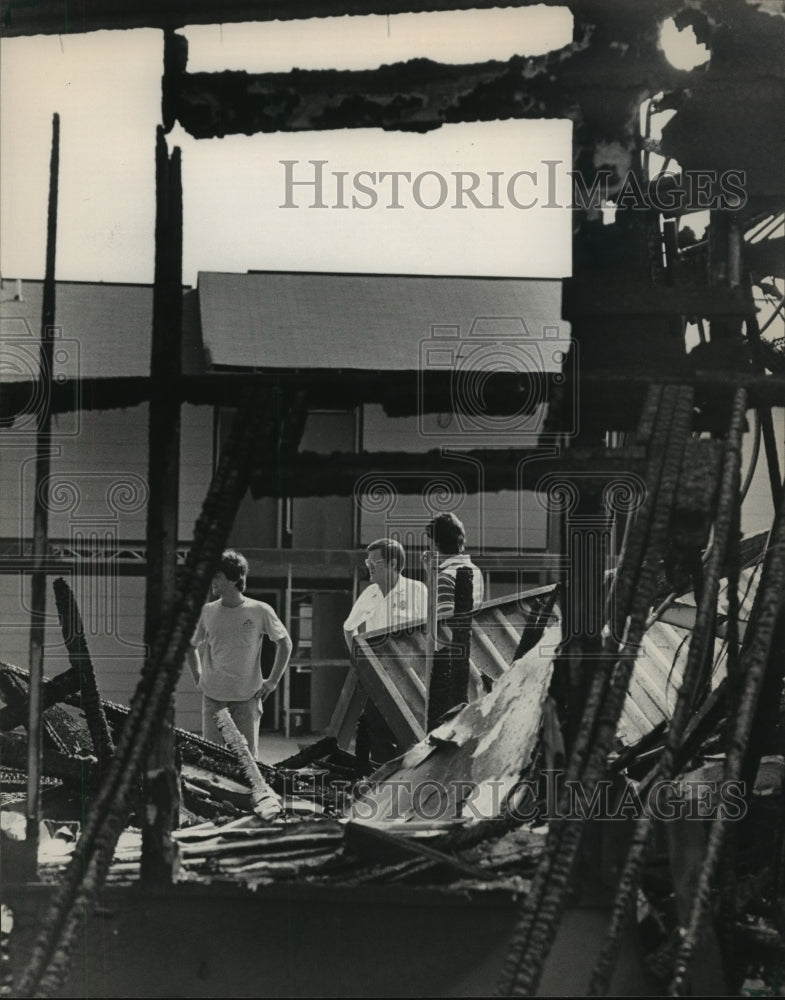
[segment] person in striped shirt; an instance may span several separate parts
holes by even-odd
[[[439,558],[437,582],[437,611],[439,615],[453,613],[455,602],[455,585],[457,572],[460,567],[469,567],[472,571],[473,597],[474,609],[483,601],[484,591],[484,580],[481,570],[472,561],[465,549],[465,532],[464,525],[454,513],[443,513],[436,516],[426,528],[426,534],[432,541]],[[426,551],[423,562],[427,565],[429,555]]]

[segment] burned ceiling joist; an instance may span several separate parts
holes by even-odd
[[[608,480],[644,468],[645,452],[641,449],[608,450],[603,457],[591,449],[572,449],[561,457],[543,457],[542,449],[519,449],[470,450],[452,457],[437,450],[422,453],[378,452],[319,454],[312,452],[303,452],[279,462],[275,456],[260,456],[261,464],[250,477],[253,496],[356,496],[359,482],[366,483],[369,491],[373,480],[379,488],[386,473],[393,476],[395,490],[400,493],[421,493],[426,482],[437,482],[441,479],[470,493],[496,492],[501,490],[534,489],[552,473],[577,474],[590,477],[600,490]]]
[[[235,407],[239,394],[260,383],[271,391],[277,387],[307,391],[309,408],[341,410],[368,403],[381,405],[389,417],[409,417],[424,413],[454,413],[456,395],[454,385],[439,373],[433,373],[425,402],[418,388],[418,373],[387,373],[373,378],[366,373],[279,372],[265,375],[236,372],[185,377],[171,387],[185,404]],[[598,370],[581,372],[579,390],[582,395],[602,393],[605,399],[604,408],[597,417],[603,429],[633,430],[647,386],[677,381],[691,384],[695,388],[698,429],[705,430],[712,428],[715,418],[736,385],[746,389],[750,408],[785,405],[785,372],[772,375],[688,367],[676,378],[673,374],[653,372],[642,367],[628,366],[622,370]],[[127,409],[146,403],[150,397],[150,384],[145,378],[121,377],[67,380],[52,387],[51,406],[53,414],[85,410]],[[575,392],[557,373],[535,384],[533,392],[522,391],[516,377],[508,392],[496,390],[484,415],[490,417],[531,413],[531,407],[522,406],[529,400],[548,400],[557,407],[558,390],[567,395],[561,406],[571,407]],[[5,383],[0,404],[0,426],[11,428],[29,418],[31,401],[35,399],[36,382]]]
[[[471,9],[514,8],[540,5],[549,6],[568,6],[560,0],[266,0],[262,2],[250,0],[223,0],[218,10],[212,0],[168,0],[160,4],[152,0],[121,6],[109,0],[94,0],[89,5],[82,5],[78,11],[64,11],[63,4],[49,0],[5,0],[0,7],[0,21],[6,38],[40,34],[56,34],[81,33],[109,29],[155,28],[170,29],[199,24],[286,21],[313,18],[374,15],[389,15],[428,12],[446,12]]]
[[[235,71],[184,74],[164,81],[164,122],[169,129],[177,121],[195,138],[212,138],[224,135],[359,128],[427,132],[448,123],[516,118],[566,117],[573,108],[569,95],[551,81],[546,56],[539,60],[515,57],[507,63],[495,61],[469,66],[448,66],[424,58],[367,71],[319,70],[294,70],[289,73],[257,74]]]
[[[637,104],[650,92],[686,84],[689,74],[671,67],[657,43],[659,22],[652,18],[645,45],[632,48],[620,43],[618,29],[607,44],[596,44],[594,24],[584,24],[573,42],[561,49],[538,57],[513,56],[508,62],[492,61],[468,65],[447,65],[424,58],[363,71],[294,69],[288,73],[248,73],[241,71],[187,73],[187,42],[182,36],[167,34],[163,88],[163,118],[167,130],[177,121],[196,139],[244,133],[378,127],[387,130],[428,131],[449,123],[534,118],[599,119],[609,129],[619,100],[625,108]]]

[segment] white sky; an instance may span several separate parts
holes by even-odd
[[[563,172],[570,166],[570,125],[562,121],[512,121],[447,126],[423,136],[375,129],[230,137],[220,140],[192,140],[178,126],[167,141],[182,148],[184,173],[184,281],[194,283],[198,269],[234,270],[263,269],[475,274],[559,277],[569,273],[570,220],[567,208],[515,208],[505,196],[505,186],[516,171],[531,170],[538,178],[519,177],[513,192],[521,204],[548,198],[544,159],[561,160],[554,200],[564,206],[570,199]],[[148,30],[3,40],[1,47],[0,268],[4,277],[37,278],[43,275],[51,117],[56,110],[61,115],[61,160],[57,276],[62,280],[151,281],[153,272],[154,164],[155,127],[160,121],[162,33]],[[285,71],[291,68],[369,68],[421,55],[443,62],[470,63],[519,54],[535,55],[569,43],[573,24],[565,9],[538,8],[189,28],[189,70]],[[351,205],[351,182],[357,171],[435,172],[445,177],[450,195],[442,206],[429,211],[415,203],[410,184],[401,178],[401,209],[390,209],[390,182],[374,182],[380,200],[368,211]],[[302,177],[310,159],[325,160],[325,203],[336,203],[333,171],[347,171],[349,209],[311,209],[307,190],[300,188],[294,200],[303,207],[285,209],[284,159],[299,161],[293,176]],[[476,194],[483,205],[491,202],[490,170],[499,174],[501,209],[455,208],[455,170],[473,171],[481,179]],[[420,201],[432,205],[440,196],[440,181],[431,174],[419,187]]]

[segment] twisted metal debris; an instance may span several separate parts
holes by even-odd
[[[620,571],[616,607],[612,614],[613,627],[595,669],[592,685],[568,767],[568,779],[579,779],[590,797],[606,768],[607,760],[657,584],[656,571],[665,549],[669,519],[683,454],[692,419],[692,389],[669,385],[662,393],[651,445],[651,460],[647,477],[647,492]],[[535,991],[567,901],[568,890],[582,840],[584,822],[559,820],[550,827],[546,848],[521,913],[497,988],[498,996],[531,996]],[[564,795],[558,813],[565,814],[567,803]]]
[[[732,725],[727,751],[723,778],[726,782],[739,780],[744,765],[756,709],[769,657],[773,637],[785,598],[785,510],[781,501],[776,518],[750,623],[746,632],[739,669],[743,682]],[[673,995],[684,995],[688,988],[688,968],[697,944],[702,920],[707,907],[727,836],[728,820],[719,813],[712,823],[704,862],[701,869],[693,907],[678,950],[670,990]]]
[[[707,566],[686,666],[664,747],[656,766],[647,778],[647,784],[672,778],[676,770],[676,758],[692,709],[706,658],[713,644],[719,586],[726,553],[733,544],[735,531],[737,541],[741,452],[741,441],[746,403],[746,393],[740,389],[736,394],[728,434],[720,488],[713,547]],[[637,821],[632,841],[620,879],[606,940],[591,974],[588,992],[589,996],[605,995],[619,954],[622,937],[642,874],[652,836],[652,816],[644,815]]]

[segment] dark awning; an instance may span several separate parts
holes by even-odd
[[[236,274],[205,272],[199,274],[198,289],[203,340],[211,369],[403,372],[467,370],[542,374],[561,370],[561,354],[568,347],[569,325],[561,320],[561,281],[543,280],[271,272]]]

